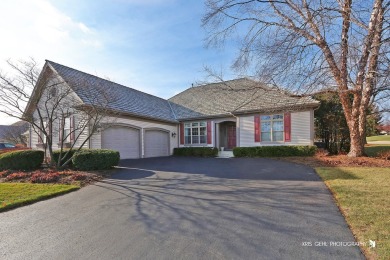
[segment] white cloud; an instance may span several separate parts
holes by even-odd
[[[100,48],[104,45],[98,34],[94,33],[94,30],[80,21],[75,21],[64,13],[57,9],[48,0],[7,0],[2,2],[2,7],[0,10],[0,16],[3,22],[0,25],[0,33],[2,40],[0,43],[0,49],[7,50],[0,54],[0,59],[3,60],[9,58],[20,58],[24,59],[30,56],[34,57],[38,60],[57,58],[67,57],[69,53],[75,54],[84,52],[84,48]]]
[[[81,21],[76,21],[66,14],[59,10],[46,0],[3,0],[1,4],[0,13],[1,20],[0,27],[0,35],[1,39],[0,44],[0,69],[6,69],[5,60],[9,59],[16,60],[23,60],[33,56],[42,66],[45,59],[57,61],[65,64],[69,63],[74,64],[75,57],[85,57],[85,55],[94,55],[95,52],[100,52],[104,47],[104,43],[97,32]],[[0,124],[7,124],[15,121],[0,115]]]
[[[82,31],[87,34],[91,34],[92,32],[93,31],[84,24],[80,22],[79,21],[78,26],[80,29]]]

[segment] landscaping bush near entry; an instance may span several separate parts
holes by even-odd
[[[120,155],[118,151],[111,150],[105,149],[84,149],[86,150],[81,150],[75,153],[72,160],[74,167],[79,170],[100,170],[109,169],[114,166],[118,165],[120,159]]]
[[[0,155],[0,170],[30,170],[35,169],[40,167],[43,162],[44,156],[44,152],[37,150],[24,150],[20,151],[17,151],[5,153]]]
[[[174,153],[172,153],[176,156],[190,156],[209,157],[216,157],[218,154],[218,150],[217,148],[205,147],[185,147],[181,148],[174,148]]]
[[[235,157],[276,157],[297,156],[314,156],[316,151],[316,146],[263,146],[261,147],[237,147],[233,149],[233,153]]]
[[[68,149],[64,149],[62,152],[61,157],[64,157],[65,154],[68,153],[66,157],[62,159],[62,164],[64,163],[72,157],[77,150],[71,150],[70,152]],[[57,151],[53,151],[53,155],[52,160],[54,160],[56,164],[57,164],[59,156],[60,156],[61,150],[55,150]],[[72,166],[72,162],[71,162],[67,165],[71,167]],[[67,152],[69,151],[69,153]]]

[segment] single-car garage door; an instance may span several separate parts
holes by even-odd
[[[164,131],[158,130],[146,130],[145,133],[144,137],[144,141],[145,157],[169,156],[169,133]]]
[[[102,134],[102,148],[107,149],[111,149],[119,151],[121,159],[125,159],[140,158],[140,130],[134,128],[119,126],[114,126],[104,130]]]

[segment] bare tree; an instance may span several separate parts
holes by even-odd
[[[31,126],[31,132],[35,133],[38,137],[38,148],[44,149],[48,157],[53,158],[53,152],[56,146],[60,151],[56,166],[54,160],[50,161],[51,166],[55,166],[59,168],[66,166],[71,160],[68,155],[73,151],[78,150],[85,146],[92,136],[92,135],[101,130],[101,124],[104,120],[109,126],[110,118],[115,118],[115,112],[109,108],[115,98],[110,92],[109,88],[89,82],[79,82],[71,87],[48,66],[41,73],[36,62],[32,58],[31,60],[14,63],[8,60],[8,64],[14,74],[10,75],[0,72],[0,113],[28,122]],[[76,93],[82,93],[84,98],[83,102]]]
[[[27,146],[27,139],[26,132],[27,132],[29,128],[27,123],[23,122],[18,122],[12,125],[6,125],[0,126],[1,134],[3,140],[25,147]]]
[[[374,100],[381,101],[389,100],[389,77],[390,45],[389,30],[390,26],[389,8],[390,2],[382,0],[283,0],[206,0],[207,11],[202,21],[208,33],[207,46],[219,46],[229,40],[237,39],[240,52],[232,67],[238,70],[254,69],[258,77],[263,81],[293,89],[298,92],[307,93],[332,86],[338,92],[350,132],[351,148],[348,155],[352,157],[363,156],[364,150],[367,109]]]

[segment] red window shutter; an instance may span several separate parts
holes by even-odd
[[[207,121],[207,144],[212,144],[212,130],[211,121]]]
[[[260,134],[260,116],[256,115],[254,117],[254,138],[255,142],[259,142],[261,141]]]
[[[75,120],[73,115],[71,118],[70,116],[70,141],[74,141],[75,139]]]
[[[285,142],[291,142],[291,114],[290,112],[286,112],[284,115],[284,128]]]
[[[184,142],[184,125],[185,124],[181,123],[179,129],[180,127],[180,144],[182,144],[183,146]]]

